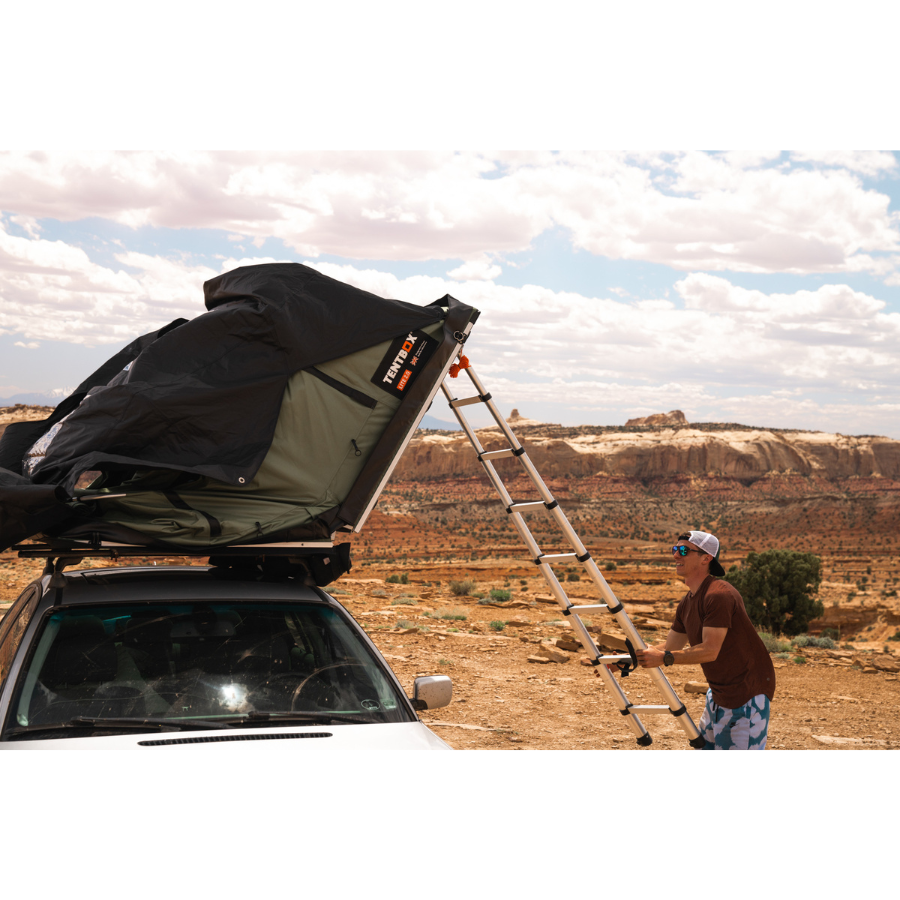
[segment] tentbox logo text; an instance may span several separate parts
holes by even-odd
[[[371,379],[372,383],[377,385],[395,396],[403,397],[435,349],[437,341],[420,331],[414,331],[394,340]]]

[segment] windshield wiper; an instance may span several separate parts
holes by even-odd
[[[250,725],[307,724],[378,724],[378,720],[358,713],[300,712],[270,712],[252,711],[244,716],[233,719],[223,720],[233,727],[238,727]]]
[[[223,725],[216,722],[201,720],[176,720],[160,718],[110,718],[76,717],[68,721],[42,725],[17,727],[6,732],[10,738],[20,735],[59,730],[99,728],[104,729],[139,730],[162,730],[166,729],[181,730],[222,729]]]

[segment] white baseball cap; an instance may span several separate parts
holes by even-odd
[[[720,544],[718,538],[709,533],[698,531],[691,531],[689,540],[701,550],[708,554],[712,555],[714,558],[710,565],[710,573],[717,576],[723,576],[725,572],[719,561]]]

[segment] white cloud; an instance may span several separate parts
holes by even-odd
[[[492,264],[487,260],[473,260],[467,262],[447,273],[449,277],[459,281],[478,280],[493,281],[502,273],[502,269],[499,265]]]
[[[41,345],[37,342],[29,342],[15,341],[14,346],[27,349],[38,349]]]
[[[136,274],[108,268],[92,262],[83,250],[63,242],[12,236],[0,226],[0,333],[20,334],[33,340],[52,340],[91,345],[124,342],[143,332],[153,329],[179,316],[191,317],[203,311],[202,282],[217,273],[212,269],[182,265],[160,258],[134,253],[122,253],[118,260],[124,265],[138,270]]]
[[[469,261],[525,249],[540,234],[553,226],[568,230],[575,246],[614,259],[648,260],[685,270],[822,273],[865,271],[891,279],[900,267],[900,232],[887,195],[863,186],[859,175],[896,171],[898,158],[889,153],[794,154],[781,162],[775,152],[711,154],[691,151],[675,153],[246,153],[188,153],[0,154],[0,207],[26,217],[71,220],[100,215],[128,225],[220,228],[257,244],[274,235],[303,255],[334,254],[348,258],[413,260],[459,258]]]
[[[876,176],[896,170],[898,166],[898,159],[892,152],[880,151],[797,151],[791,153],[792,159],[802,162],[807,162],[850,170],[865,176]]]
[[[665,300],[630,304],[616,298],[588,297],[532,285],[516,288],[485,282],[454,283],[439,278],[420,276],[402,279],[383,272],[312,261],[306,262],[328,275],[382,295],[420,304],[448,293],[483,310],[468,346],[470,358],[477,351],[481,370],[524,384],[533,392],[556,393],[558,403],[583,390],[579,385],[594,384],[605,405],[617,403],[605,386],[631,383],[636,389],[657,391],[659,385],[697,385],[722,397],[746,387],[754,393],[801,389],[808,392],[879,392],[900,399],[895,360],[900,356],[900,314],[885,314],[883,302],[842,285],[826,285],[814,291],[767,295],[738,287],[718,276],[690,275],[676,284],[685,302],[684,310]],[[657,398],[668,409],[679,404],[665,393]],[[556,383],[569,386],[559,390],[548,386]]]
[[[803,427],[837,428],[885,433],[889,426],[877,418],[898,421],[890,412],[900,401],[896,362],[900,355],[900,313],[886,313],[883,301],[839,283],[778,295],[746,289],[709,273],[690,273],[674,286],[684,308],[662,298],[631,303],[614,295],[593,297],[534,285],[512,287],[475,279],[462,282],[431,276],[399,277],[381,270],[313,261],[306,262],[324,273],[378,294],[422,305],[449,293],[483,311],[466,351],[496,393],[514,405],[549,404],[586,414],[623,422],[628,416],[681,408],[693,419],[745,420],[754,416],[758,424],[772,424],[776,414],[789,427],[791,409],[803,420]],[[118,270],[91,262],[83,251],[62,242],[13,236],[0,229],[0,331],[21,336],[23,344],[55,339],[85,344],[125,342],[178,316],[193,317],[203,311],[202,283],[220,271],[276,260],[269,258],[222,259],[219,270],[132,251],[117,254]]]

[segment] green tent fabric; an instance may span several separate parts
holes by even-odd
[[[316,366],[332,383],[305,370],[295,373],[288,382],[271,446],[254,479],[240,487],[202,477],[186,481],[183,474],[153,469],[105,491],[112,498],[93,503],[99,513],[77,531],[106,531],[108,538],[117,534],[107,526],[121,526],[119,536],[141,542],[148,540],[186,547],[216,547],[265,539],[328,540],[329,527],[317,518],[344,502],[402,401],[372,384],[371,378],[392,345],[388,341]],[[440,339],[443,321],[421,329],[427,336]],[[334,382],[351,391],[337,389]]]

